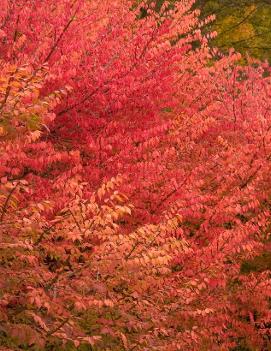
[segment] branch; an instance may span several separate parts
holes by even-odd
[[[79,230],[82,235],[83,233],[79,223],[78,222],[75,217],[72,211],[70,209],[68,210],[72,216],[75,223]]]
[[[248,15],[243,18],[242,20],[231,27],[225,30],[218,34],[218,36],[224,35],[226,33],[230,32],[241,25],[242,24],[250,17],[261,7],[261,5],[259,6],[257,8],[257,6],[251,11],[250,11]]]
[[[269,31],[266,31],[256,34],[250,36],[246,38],[235,41],[230,43],[230,45],[234,45],[232,46],[239,44],[243,42],[247,42],[256,37],[262,36],[266,34],[269,34],[271,31],[271,30],[267,30]],[[227,44],[226,44],[218,46],[221,48],[224,47],[228,47],[229,45]]]
[[[58,331],[68,322],[69,318],[65,318],[60,324],[60,325],[55,328],[47,333],[47,337],[52,335]]]
[[[99,85],[94,90],[89,93],[85,95],[85,97],[76,103],[64,109],[57,113],[58,117],[59,116],[83,104],[90,98],[94,95],[104,86],[105,86],[110,83],[115,79],[119,79],[123,78],[133,71],[132,70],[136,67],[138,62],[140,62],[142,58],[146,53],[148,49],[149,45],[150,45],[154,38],[154,36],[158,29],[156,28],[153,32],[150,39],[147,42],[144,46],[139,56],[136,60],[131,66],[128,70],[119,76],[117,74],[112,77]]]
[[[141,242],[139,241],[137,241],[133,246],[129,253],[125,256],[125,260],[127,261],[135,250],[139,245]]]
[[[4,217],[8,207],[9,202],[13,194],[17,188],[19,184],[18,182],[13,189],[12,189],[7,197],[5,202],[2,208],[2,214],[1,212],[0,222],[3,222]]]
[[[39,245],[42,240],[43,240],[44,236],[50,232],[56,224],[57,224],[62,220],[58,221],[53,224],[49,227],[43,231],[37,240],[34,244],[34,246],[35,246]]]
[[[1,101],[0,111],[1,111],[6,103],[9,96],[12,88],[11,89],[11,84],[14,80],[14,76],[18,71],[18,66],[15,71],[16,72],[11,73],[11,74],[8,80],[8,83],[4,98],[2,102]]]
[[[74,13],[65,26],[62,32],[58,38],[55,43],[46,57],[43,62],[43,64],[49,60],[53,54],[57,47],[59,43],[70,26],[73,21],[74,21],[75,17],[79,10],[79,6],[78,6],[75,11]]]

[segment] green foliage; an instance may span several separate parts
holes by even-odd
[[[224,1],[218,0],[212,0],[208,1],[198,1],[196,6],[200,6],[203,18],[204,17],[210,14],[216,14],[216,21],[208,28],[217,31],[218,35],[213,44],[223,50],[233,47],[243,54],[249,53],[248,54],[260,59],[271,59],[271,3],[259,0],[258,1],[246,0],[239,1],[229,0]]]
[[[205,29],[208,31],[216,31],[219,35],[212,41],[213,46],[219,47],[222,51],[227,52],[228,48],[233,48],[245,55],[247,53],[252,56],[262,60],[268,59],[271,63],[271,2],[262,0],[201,0],[197,0],[193,8],[200,8],[202,18],[215,14],[217,19]],[[165,0],[156,0],[155,9],[158,13]],[[146,16],[147,12],[145,7],[141,7],[141,17]],[[149,3],[153,3],[153,0],[148,0],[146,6],[147,8]],[[173,4],[178,0],[169,1]]]

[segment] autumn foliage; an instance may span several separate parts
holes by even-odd
[[[0,345],[3,350],[167,350],[224,351],[271,350],[270,204],[271,194],[271,89],[270,68],[267,63],[250,60],[247,66],[240,65],[240,55],[232,50],[225,56],[208,46],[208,41],[216,33],[202,34],[201,28],[215,18],[198,19],[199,12],[191,9],[193,1],[180,0],[174,9],[164,4],[159,15],[150,7],[145,18],[139,19],[138,8],[128,1],[48,0],[2,0],[0,4],[0,259]]]

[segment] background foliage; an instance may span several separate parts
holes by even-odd
[[[232,47],[243,54],[248,54],[263,60],[267,59],[271,61],[271,1],[267,0],[196,0],[193,7],[201,9],[201,17],[204,18],[212,14],[216,14],[216,20],[205,29],[210,30],[215,30],[219,35],[211,42],[213,46],[218,47],[225,52]],[[165,0],[156,0],[156,11],[159,12]],[[172,0],[172,5],[179,0]],[[142,8],[143,17],[146,13]]]

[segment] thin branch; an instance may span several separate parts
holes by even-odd
[[[257,37],[262,36],[266,34],[269,34],[271,31],[271,30],[269,30],[267,31],[255,34],[249,37],[235,41],[236,42],[231,42],[230,45],[234,45],[240,44],[240,43],[249,41],[254,38]],[[230,44],[223,44],[225,45],[220,45],[221,49],[223,47],[228,47],[229,45]]]
[[[69,318],[65,318],[60,324],[60,325],[55,328],[47,333],[47,337],[52,335],[61,329],[69,320]]]
[[[52,47],[50,51],[46,57],[43,62],[43,64],[49,60],[53,54],[57,47],[59,43],[74,20],[79,10],[79,6],[78,6],[75,11],[71,18],[69,20],[66,24],[63,30],[53,46]]]
[[[16,72],[11,73],[10,78],[9,76],[7,87],[3,101],[1,103],[0,107],[0,111],[2,110],[7,101],[10,94],[12,87],[11,89],[11,84],[14,80],[14,77],[18,71],[18,66],[15,71]]]
[[[0,222],[3,222],[4,217],[7,211],[8,205],[11,198],[13,194],[17,188],[19,184],[18,182],[10,192],[6,199],[6,200],[2,208],[2,214],[1,212]]]
[[[75,223],[79,230],[82,235],[83,233],[83,232],[78,221],[76,219],[72,211],[70,209],[68,210],[72,216]]]
[[[236,28],[237,28],[248,20],[261,6],[256,6],[253,10],[249,12],[247,16],[246,16],[240,21],[231,27],[219,33],[218,36],[221,36],[225,34],[226,33],[230,32]]]
[[[74,109],[75,108],[83,104],[90,98],[94,95],[104,86],[110,83],[115,79],[119,79],[123,78],[128,75],[127,74],[131,73],[133,69],[137,66],[138,62],[140,62],[142,58],[146,53],[148,49],[149,45],[150,45],[154,38],[154,36],[158,29],[156,27],[151,36],[151,37],[144,46],[139,56],[136,60],[126,72],[119,76],[117,74],[112,77],[99,85],[92,91],[88,94],[85,95],[85,97],[76,103],[60,111],[57,115],[59,116]]]

